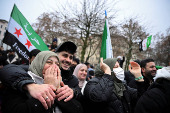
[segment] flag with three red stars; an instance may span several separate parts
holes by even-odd
[[[28,60],[29,58],[29,52],[34,49],[39,49],[41,51],[45,51],[49,50],[47,46],[41,38],[33,29],[29,23],[19,10],[15,4],[14,5],[11,15],[8,25],[7,30],[5,36],[3,40],[4,43],[10,46],[11,46],[11,48],[15,50],[20,57]]]

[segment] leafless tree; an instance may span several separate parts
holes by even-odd
[[[126,70],[128,70],[128,66],[131,58],[132,58],[132,54],[137,53],[139,53],[139,49],[138,42],[146,38],[148,38],[146,37],[150,35],[146,33],[146,31],[145,26],[140,25],[138,21],[134,18],[132,18],[128,20],[121,26],[122,30],[122,35],[124,38],[124,40],[122,40],[122,44],[124,41],[124,44],[126,47],[128,51],[126,51],[125,56],[126,56],[125,69]],[[135,46],[137,47],[134,47]]]
[[[157,65],[164,66],[169,66],[170,60],[170,26],[167,30],[167,34],[164,36],[163,34],[159,34],[159,32],[156,36],[155,35],[157,42],[155,46],[152,51],[153,51],[154,55],[153,56],[155,60],[155,62]]]
[[[61,22],[60,21],[59,17],[53,15],[55,14],[52,12],[50,13],[44,13],[40,15],[37,19],[37,23],[34,23],[33,26],[35,30],[37,33],[38,34],[39,34],[42,39],[46,41],[46,43],[51,43],[53,39],[58,37],[59,36],[63,35],[62,26]],[[56,11],[55,13],[57,13]]]
[[[81,0],[73,2],[69,2],[69,0],[66,2],[68,3],[64,5],[62,4],[58,4],[58,6],[56,10],[60,12],[60,16],[69,27],[76,30],[77,32],[76,38],[77,38],[81,39],[81,43],[78,43],[77,45],[82,48],[81,55],[81,62],[88,61],[89,58],[94,54],[96,50],[99,46],[101,42],[102,34],[104,26],[105,20],[105,18],[104,13],[106,9],[108,14],[109,15],[108,20],[110,20],[114,19],[116,11],[117,10],[113,9],[116,2],[107,0]],[[87,51],[86,50],[89,46],[90,50],[89,52],[88,50],[86,61],[84,57]]]

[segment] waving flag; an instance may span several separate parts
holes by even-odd
[[[151,43],[152,37],[152,35],[150,36],[139,43],[139,51],[146,51],[149,47]]]
[[[33,29],[29,23],[19,10],[15,4],[14,5],[11,15],[8,25],[7,30],[5,36],[3,40],[3,42],[10,46],[11,46],[11,48],[15,50],[19,56],[23,58],[28,60],[29,58],[29,52],[34,49],[39,49],[40,51],[44,51],[49,50],[47,46],[41,38]]]
[[[105,10],[106,21],[105,19],[105,23],[104,28],[102,39],[101,51],[100,56],[101,57],[103,57],[103,60],[107,58],[113,58],[113,55],[111,42],[109,29],[108,25],[107,14]]]

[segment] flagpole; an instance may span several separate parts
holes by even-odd
[[[105,17],[107,20],[107,13],[105,9]]]

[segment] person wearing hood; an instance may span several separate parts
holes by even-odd
[[[133,89],[127,86],[124,82],[124,71],[120,66],[117,60],[117,58],[110,58],[103,60],[102,58],[100,64],[97,65],[95,71],[95,77],[90,80],[86,85],[84,91],[84,97],[89,101],[87,105],[88,105],[90,110],[89,113],[95,113],[93,112],[102,113],[112,113],[110,112],[117,113],[132,113],[134,112],[134,108],[138,98],[143,93],[141,89],[142,89],[143,82],[143,78],[141,74],[141,70],[140,66],[136,63],[134,62],[130,62],[131,66],[129,66],[129,70],[132,72],[135,77],[137,82],[138,82],[139,86],[137,89]]]
[[[49,92],[43,92],[43,96],[41,99],[45,102],[43,103],[47,103],[49,107],[46,110],[43,106],[38,100],[34,99],[35,98],[31,96],[31,89],[27,89],[28,87],[24,86],[26,87],[23,88],[28,90],[28,92],[22,92],[22,93],[17,90],[12,89],[8,88],[3,97],[2,106],[2,112],[7,113],[12,113],[10,112],[17,113],[39,113],[37,112],[46,113],[52,113],[50,112],[57,113],[62,113],[60,112],[66,113],[70,112],[71,113],[78,112],[82,112],[81,105],[80,103],[75,100],[70,100],[69,102],[59,101],[58,100],[56,97],[55,92],[61,88],[61,85],[63,88],[62,78],[60,74],[59,64],[59,60],[57,55],[53,52],[49,51],[43,51],[38,54],[32,62],[29,67],[29,71],[27,73],[31,76],[34,81],[35,84],[44,84],[44,87],[49,87],[51,90],[50,95]],[[4,70],[0,73],[3,74]],[[49,84],[48,86],[45,84]]]
[[[146,92],[141,96],[136,105],[135,112],[136,113],[170,113],[170,89],[169,91],[170,85],[170,66],[166,67],[161,68],[163,69],[158,69],[157,72],[156,76],[154,77],[154,81],[150,86]]]

